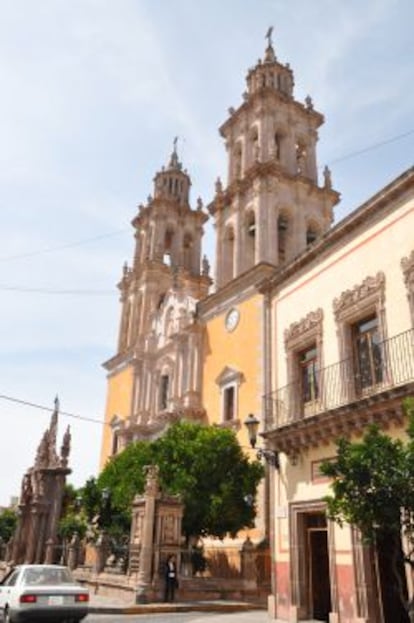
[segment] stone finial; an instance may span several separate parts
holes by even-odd
[[[331,171],[330,170],[328,166],[325,166],[323,170],[324,182],[324,188],[328,189],[328,190],[332,189]]]
[[[235,112],[235,108],[232,106],[231,105],[228,109],[228,111],[229,115],[233,115]]]
[[[144,471],[146,475],[145,490],[145,495],[156,496],[159,490],[159,481],[158,483],[159,467],[156,465],[148,465],[144,467]]]
[[[197,210],[200,211],[202,210],[203,206],[203,202],[201,197],[198,197],[197,200]]]
[[[71,435],[70,430],[70,426],[68,426],[62,440],[61,453],[62,465],[66,467],[68,462],[68,458],[70,453]]]
[[[210,264],[206,255],[204,255],[202,259],[202,275],[205,276],[209,276],[210,268]]]
[[[44,433],[37,450],[34,467],[37,468],[47,467],[48,463],[49,449],[49,432],[47,429]]]
[[[123,277],[126,277],[128,273],[128,264],[126,260],[123,265]]]
[[[223,187],[222,182],[220,177],[217,177],[215,184],[215,188],[216,194],[221,194],[223,191]]]
[[[21,494],[20,499],[20,503],[25,505],[30,503],[32,499],[33,493],[31,478],[31,473],[27,472],[24,476],[22,482]]]
[[[313,108],[314,108],[312,99],[310,95],[307,95],[305,99],[305,102],[307,110],[313,110]]]
[[[59,406],[59,400],[56,395],[55,402],[55,408],[52,414],[49,430],[48,439],[48,466],[52,467],[58,465],[58,458],[56,449],[57,431],[58,420]]]
[[[152,202],[153,198],[151,194],[149,194],[147,198],[147,203],[150,204]]]

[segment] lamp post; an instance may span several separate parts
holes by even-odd
[[[255,449],[256,446],[258,430],[260,422],[255,416],[254,414],[249,414],[244,423],[247,429],[248,433],[249,441],[252,448]],[[262,448],[257,448],[257,457],[259,460],[264,459],[268,464],[273,466],[276,469],[280,469],[278,452]]]

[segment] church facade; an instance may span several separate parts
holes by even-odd
[[[266,538],[271,539],[272,587],[268,605],[272,620],[314,620],[350,622],[389,621],[397,605],[387,589],[387,560],[378,561],[349,526],[341,529],[327,521],[323,499],[330,485],[317,470],[322,460],[335,455],[335,441],[341,434],[357,438],[367,424],[374,421],[395,436],[402,436],[405,424],[401,408],[401,398],[414,393],[414,169],[408,170],[334,227],[332,210],[339,200],[326,166],[319,180],[316,150],[318,131],[324,120],[308,96],[303,104],[293,97],[293,73],[288,64],[279,63],[270,39],[263,58],[248,73],[240,107],[231,110],[220,130],[228,155],[227,183],[217,180],[215,195],[206,209],[199,198],[192,209],[189,198],[191,181],[174,148],[168,165],[155,175],[153,192],[132,222],[137,243],[132,264],[124,267],[120,283],[121,317],[117,354],[104,364],[108,374],[106,421],[102,446],[101,464],[132,441],[158,437],[170,423],[183,418],[233,429],[249,453],[244,421],[250,413],[259,419],[263,445],[278,456],[277,465],[268,464],[266,478],[258,497],[258,522],[250,537],[257,543]],[[216,235],[214,282],[201,249],[203,226],[209,217],[213,219]]]

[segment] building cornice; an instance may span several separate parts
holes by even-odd
[[[208,211],[212,215],[221,210],[232,202],[234,198],[239,195],[244,195],[250,191],[256,180],[263,181],[269,178],[277,179],[280,182],[293,183],[300,183],[308,194],[314,194],[326,197],[329,201],[329,206],[335,205],[339,202],[340,194],[336,191],[330,188],[320,187],[312,180],[304,176],[290,174],[277,160],[270,160],[266,162],[255,162],[245,173],[243,178],[235,180],[224,190],[216,194],[213,200],[207,207]]]
[[[247,96],[246,100],[236,109],[231,109],[231,115],[219,128],[220,135],[225,138],[230,129],[238,123],[243,114],[248,112],[258,104],[271,99],[277,105],[283,103],[290,107],[294,108],[302,114],[313,119],[316,128],[320,127],[324,122],[324,116],[313,108],[309,108],[297,100],[282,92],[278,91],[271,87],[265,86],[254,93]]]

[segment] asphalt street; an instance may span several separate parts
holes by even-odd
[[[268,613],[264,610],[253,610],[253,611],[229,613],[224,614],[220,613],[196,612],[151,614],[137,615],[113,615],[91,614],[84,619],[84,623],[187,623],[268,623]]]

